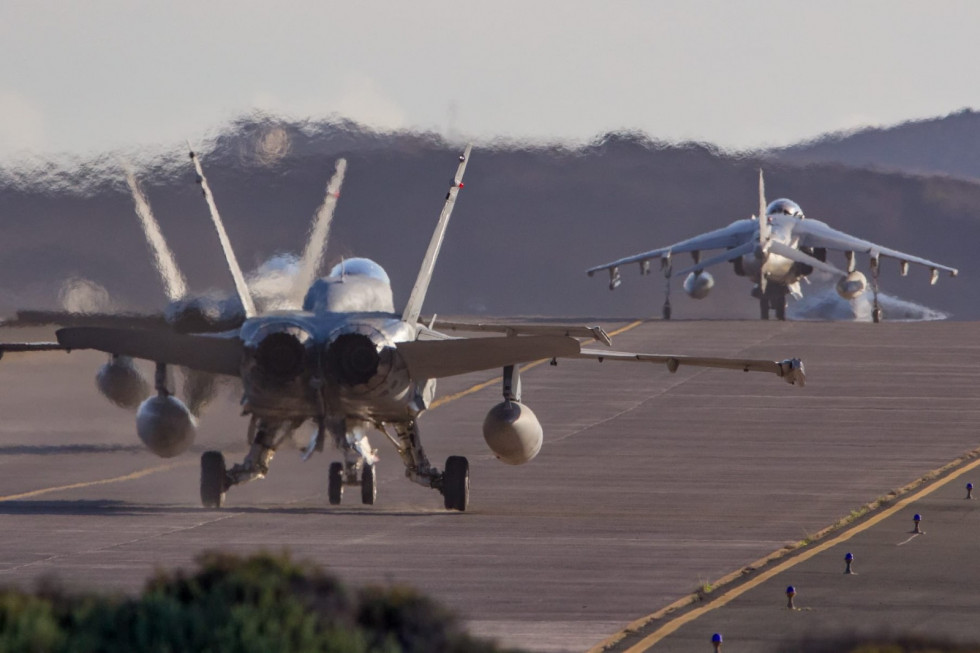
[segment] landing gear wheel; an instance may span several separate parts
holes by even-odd
[[[361,493],[362,503],[366,505],[373,505],[377,495],[377,489],[374,470],[374,465],[365,464],[362,471],[361,488]]]
[[[343,493],[344,471],[344,467],[342,463],[338,462],[334,462],[329,465],[328,486],[328,500],[331,505],[340,505]]]
[[[468,505],[469,483],[468,461],[465,457],[457,456],[451,456],[447,459],[445,470],[443,474],[443,483],[442,492],[444,496],[444,505],[447,510],[465,511]]]
[[[760,303],[760,316],[762,320],[769,320],[769,315],[770,304],[768,297],[762,296],[759,301]]]
[[[221,452],[215,451],[208,451],[202,454],[201,461],[200,494],[202,503],[205,508],[217,509],[222,507],[227,487],[227,478],[224,458]]]
[[[774,301],[775,318],[778,320],[785,321],[786,317],[787,298],[785,295]]]
[[[671,306],[668,304],[664,304],[662,312],[662,316],[664,320],[671,320]]]
[[[877,307],[872,310],[872,317],[873,323],[879,323],[882,317],[882,313],[881,309]]]

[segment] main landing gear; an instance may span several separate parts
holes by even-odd
[[[752,294],[759,299],[760,311],[760,318],[763,320],[768,320],[770,316],[770,310],[773,311],[777,320],[785,321],[786,315],[788,293],[785,287],[769,284],[765,292],[762,292],[758,286],[754,287]]]
[[[469,471],[468,460],[461,456],[452,456],[447,459],[441,491],[444,497],[444,507],[449,510],[465,511],[468,503],[469,495]]]
[[[878,282],[879,266],[879,257],[873,256],[870,260],[871,273],[872,279],[873,304],[872,313],[872,319],[873,323],[880,323],[882,316],[882,311],[879,302],[879,286]]]
[[[253,416],[249,431],[250,449],[243,462],[227,470],[223,454],[217,451],[206,451],[201,458],[200,497],[205,508],[222,508],[228,490],[234,485],[265,477],[277,448],[300,424],[295,422],[270,422]],[[406,468],[406,476],[415,483],[441,491],[446,510],[466,511],[469,499],[469,466],[466,457],[452,456],[447,459],[444,473],[432,467],[421,445],[416,421],[393,424],[394,434],[384,431],[396,446]],[[344,455],[345,461],[330,463],[328,475],[328,500],[331,505],[340,505],[345,487],[360,487],[362,504],[373,505],[377,497],[377,483],[375,465],[378,458],[361,431],[356,429],[350,433],[334,432],[335,442]]]
[[[201,473],[200,490],[201,500],[204,507],[214,509],[222,507],[228,487],[224,457],[219,451],[208,451],[201,455]]]
[[[271,422],[253,417],[249,426],[249,437],[250,449],[242,463],[234,465],[231,469],[226,469],[224,457],[219,451],[207,451],[202,455],[201,464],[200,492],[202,503],[206,508],[222,508],[227,490],[234,485],[265,477],[277,448],[285,438],[290,437],[293,431],[299,424],[294,422]]]
[[[469,467],[467,458],[459,456],[451,456],[447,459],[444,473],[432,467],[421,444],[416,420],[393,425],[394,434],[386,433],[396,447],[405,467],[405,474],[410,480],[424,486],[439,490],[444,498],[444,505],[447,510],[465,511],[468,507],[469,495]]]

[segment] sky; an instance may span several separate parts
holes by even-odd
[[[322,0],[256,1],[2,0],[0,10],[0,163],[32,155],[90,155],[118,148],[156,148],[205,139],[231,120],[257,111],[293,119],[348,118],[378,129],[428,129],[455,138],[585,142],[612,130],[639,130],[656,139],[706,141],[726,148],[747,149],[788,144],[833,131],[894,124],[980,106],[980,86],[972,71],[980,56],[980,3],[972,1],[870,0],[861,1],[649,0],[343,1]]]

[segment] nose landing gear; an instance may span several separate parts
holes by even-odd
[[[360,462],[346,465],[340,462],[330,463],[328,475],[328,500],[331,505],[338,505],[342,502],[344,486],[359,486],[361,490],[361,500],[364,505],[373,505],[377,496],[377,488],[374,465]]]

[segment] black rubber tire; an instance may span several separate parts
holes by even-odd
[[[342,501],[344,478],[344,467],[342,463],[338,462],[334,462],[329,465],[328,484],[328,500],[331,505],[339,505]]]
[[[880,323],[882,316],[882,312],[880,308],[874,308],[872,312],[872,317],[873,323]]]
[[[205,508],[217,509],[222,507],[227,489],[227,480],[224,456],[220,451],[207,451],[202,454],[201,461],[200,493],[202,504]]]
[[[769,315],[770,303],[768,297],[762,296],[759,301],[760,307],[760,318],[763,320],[769,320]]]
[[[362,503],[366,505],[374,505],[377,495],[377,488],[374,470],[374,466],[366,464],[363,467],[361,483],[361,495]]]
[[[664,305],[662,311],[662,316],[664,320],[671,320],[671,305]]]
[[[773,306],[775,313],[775,317],[777,320],[786,321],[787,296],[785,295],[773,301]]]
[[[443,485],[444,505],[447,510],[465,511],[468,505],[469,493],[469,481],[468,460],[461,456],[451,456],[447,459],[443,479]]]

